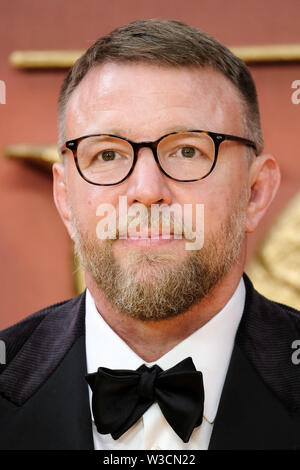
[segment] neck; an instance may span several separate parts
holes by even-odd
[[[195,331],[203,326],[217,314],[227,303],[237,288],[243,272],[245,253],[241,253],[240,257],[232,268],[210,292],[207,296],[184,313],[178,316],[158,321],[142,321],[127,316],[115,310],[111,303],[108,301],[103,293],[96,285],[94,281],[88,273],[86,273],[86,285],[90,292],[95,302],[97,309],[108,325],[127,343],[130,348],[146,362],[153,362],[165,354],[190,335]]]

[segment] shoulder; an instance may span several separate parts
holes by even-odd
[[[294,349],[295,341],[300,340],[300,312],[292,307],[272,301],[268,299],[256,291],[248,277],[244,276],[246,288],[246,298],[244,312],[237,334],[236,341],[259,373],[265,382],[286,405],[290,409],[299,409],[300,405],[300,366],[293,361]]]
[[[60,323],[69,322],[65,312],[78,310],[84,299],[84,293],[76,297],[46,307],[30,315],[18,322],[0,331],[0,339],[4,345],[6,356],[4,365],[8,364],[18,353],[29,339],[36,334],[36,332],[40,330],[39,335],[45,334],[45,341],[51,328],[53,332],[58,326],[58,319]]]
[[[273,334],[280,335],[280,333],[300,334],[300,312],[290,306],[273,301],[267,298],[255,290],[249,278],[244,274],[244,278],[246,289],[246,293],[244,317],[244,322],[251,326],[252,334],[258,333],[267,337]]]

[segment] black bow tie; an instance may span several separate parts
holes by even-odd
[[[194,428],[202,423],[204,394],[202,373],[196,370],[191,357],[185,359],[173,367],[165,371],[156,365],[149,367],[142,365],[136,371],[128,370],[116,370],[100,367],[96,373],[89,374],[85,377],[93,392],[92,401],[92,408],[97,431],[102,434],[111,434],[113,438],[117,439],[131,427],[145,412],[153,403],[157,402],[168,423],[184,442],[188,442]]]

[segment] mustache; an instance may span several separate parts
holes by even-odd
[[[165,238],[173,237],[179,239],[183,238],[190,240],[195,239],[196,233],[194,230],[192,207],[184,208],[184,214],[181,207],[173,205],[172,209],[167,205],[152,208],[148,208],[142,204],[134,203],[127,210],[116,213],[115,209],[111,210],[106,210],[102,205],[97,211],[97,215],[105,216],[97,223],[97,232],[98,238],[102,238],[101,233],[105,233],[105,238],[120,239],[130,237],[156,238],[160,237]],[[196,228],[203,230],[203,222],[201,225],[197,219],[203,217],[203,212],[196,211]]]

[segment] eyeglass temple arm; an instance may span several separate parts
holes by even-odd
[[[253,148],[255,151],[256,155],[258,155],[258,152],[256,144],[252,141],[251,140],[240,137],[228,135],[226,135],[224,139],[224,140],[237,141],[243,143],[248,146]]]

